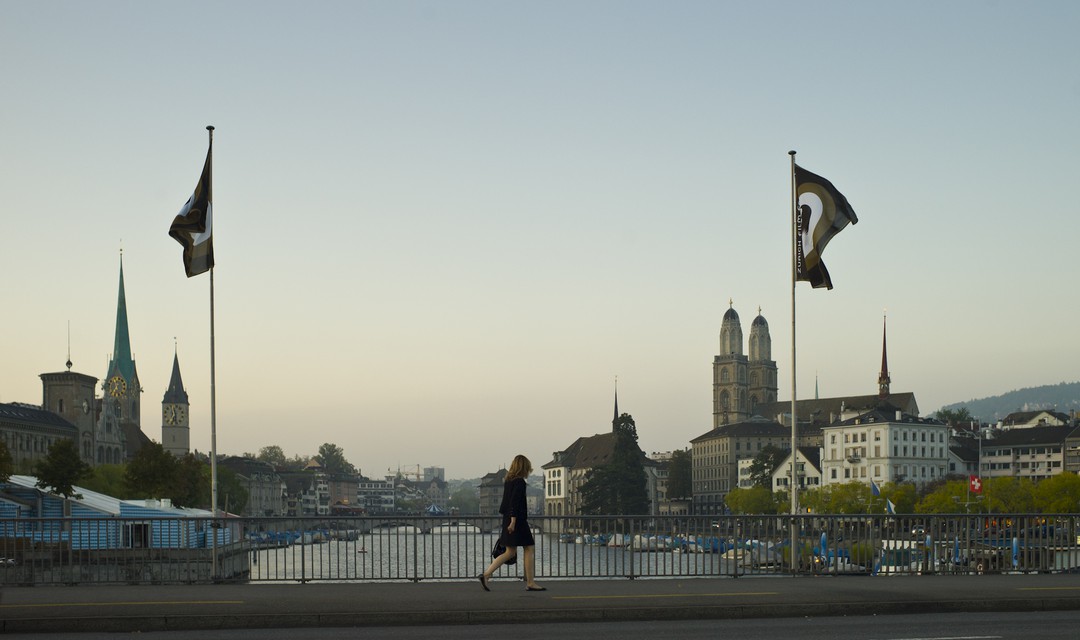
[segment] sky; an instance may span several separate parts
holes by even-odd
[[[437,465],[451,478],[477,477],[525,453],[537,468],[577,438],[610,430],[616,377],[620,411],[632,414],[645,452],[681,449],[712,427],[712,368],[722,316],[732,304],[747,335],[759,308],[769,323],[782,400],[791,399],[793,324],[799,398],[875,394],[885,313],[892,390],[914,392],[922,411],[1019,388],[1079,379],[1077,262],[1080,117],[1080,3],[983,1],[553,2],[29,2],[0,0],[0,59],[5,60],[0,108],[0,187],[7,230],[0,241],[0,402],[41,403],[40,373],[63,370],[69,347],[74,370],[103,379],[113,343],[121,249],[132,347],[143,388],[142,430],[160,441],[160,406],[176,351],[190,400],[193,449],[210,451],[210,285],[207,274],[188,279],[168,227],[198,180],[214,125],[216,451],[236,455],[273,445],[306,458],[332,442],[367,476]],[[829,179],[847,197],[861,220],[835,237],[823,254],[835,289],[797,284],[792,311],[790,149],[800,165]]]

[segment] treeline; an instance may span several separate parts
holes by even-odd
[[[211,506],[211,470],[208,458],[189,453],[181,458],[166,452],[161,444],[152,442],[142,447],[132,460],[124,464],[91,466],[82,461],[74,442],[68,439],[60,439],[51,446],[47,455],[24,470],[37,478],[39,488],[69,498],[80,498],[76,486],[124,500],[149,499],[169,499],[175,506],[210,510]],[[243,456],[270,463],[279,471],[302,471],[313,458],[329,473],[356,474],[357,470],[346,458],[340,446],[325,442],[314,457],[286,457],[281,447],[275,445],[264,447],[256,454],[245,453]],[[218,508],[235,513],[241,512],[247,504],[249,497],[247,489],[233,471],[218,464]],[[6,481],[16,470],[6,445],[0,440],[0,482]]]
[[[1076,513],[1080,505],[1080,475],[1063,473],[1039,481],[1008,477],[982,479],[980,493],[970,492],[968,478],[937,481],[919,489],[913,483],[887,483],[880,487],[879,495],[875,495],[870,485],[856,481],[840,484],[832,484],[799,493],[799,507],[812,513],[831,514],[881,514],[887,512],[887,504],[891,502],[896,514],[1014,513]],[[771,514],[788,513],[790,506],[790,495],[786,492],[773,492],[761,485],[749,489],[737,488],[726,495],[725,501],[729,509],[735,514]]]

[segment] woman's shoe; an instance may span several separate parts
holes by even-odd
[[[481,574],[477,577],[485,591],[490,591],[490,590],[487,583],[487,579],[485,575]]]
[[[548,590],[545,587],[539,586],[534,587],[532,586],[526,586],[526,590],[529,591],[544,591]]]

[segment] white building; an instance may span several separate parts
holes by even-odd
[[[947,476],[949,461],[949,427],[941,422],[904,413],[889,404],[883,404],[874,410],[823,428],[823,444],[821,462],[822,484],[829,484],[856,481],[868,483],[873,479],[879,486],[887,482],[912,482],[923,485]]]
[[[822,483],[822,475],[820,467],[821,450],[814,447],[798,447],[796,451],[796,471],[798,479],[799,491],[818,488]],[[791,480],[790,482],[792,457],[790,453],[772,472],[772,492],[786,492],[790,490]]]

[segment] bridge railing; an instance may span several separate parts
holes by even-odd
[[[885,515],[572,517],[532,517],[537,575],[542,578],[575,579],[721,577],[824,574],[849,575],[975,574],[1013,572],[1068,572],[1080,569],[1080,515],[1075,514]],[[288,518],[28,518],[0,520],[0,585],[89,584],[181,584],[221,582],[305,583],[309,582],[458,580],[474,579],[491,561],[491,549],[498,537],[498,518],[477,516],[335,517]],[[520,562],[500,569],[495,578],[521,579],[524,572]]]

